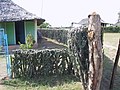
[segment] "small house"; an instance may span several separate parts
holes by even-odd
[[[82,19],[79,23],[81,25],[85,27],[88,27],[89,21],[88,23],[88,18],[86,18]],[[101,26],[105,26],[104,27],[109,23],[105,23],[101,18]]]
[[[27,35],[29,34],[33,34],[32,35],[37,43],[37,25],[38,25],[42,24],[45,20],[39,17],[34,14],[31,13],[27,11],[21,7],[17,5],[11,0],[0,0],[0,28],[3,28],[5,33],[7,34],[8,38],[8,44],[11,45],[15,45],[19,43],[17,42],[24,43],[25,43],[26,39],[25,41]]]

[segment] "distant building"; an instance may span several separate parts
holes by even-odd
[[[37,42],[37,24],[39,24],[39,25],[45,21],[45,20],[37,16],[36,15],[31,13],[27,11],[21,7],[15,4],[13,1],[9,0],[0,0],[0,28],[4,28],[6,35],[7,33],[8,39],[8,44],[18,44],[18,42],[25,43],[26,40],[25,39],[27,35],[28,34],[32,34],[36,42]]]
[[[88,27],[89,22],[88,24],[88,18],[84,18],[86,19],[82,19],[79,23],[79,24],[85,26],[83,27]],[[101,25],[103,26],[105,26],[109,23],[106,23],[102,20],[101,21]]]
[[[84,27],[88,27],[89,21],[88,23],[88,18],[85,18],[83,19],[79,22],[78,23],[74,22],[71,23],[71,25],[72,27],[77,26],[78,27],[83,26]],[[110,25],[112,24],[106,23],[102,20],[101,21],[101,26],[107,27],[105,26]],[[75,25],[74,26],[74,24],[75,24]]]

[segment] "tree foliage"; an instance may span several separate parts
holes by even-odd
[[[32,35],[30,34],[28,34],[26,38],[26,43],[24,44],[20,44],[22,43],[18,42],[20,45],[20,49],[32,49],[35,42],[35,41]]]
[[[120,27],[116,26],[117,27],[110,26],[108,27],[103,28],[104,32],[107,33],[120,33]]]
[[[49,24],[49,23],[45,22],[38,27],[40,28],[48,28],[52,26]]]
[[[64,30],[60,29],[59,30],[55,29],[46,29],[48,30],[44,29],[41,29],[37,31],[40,32],[44,38],[45,37],[50,38],[55,40],[61,43],[67,44],[67,38],[68,30]]]

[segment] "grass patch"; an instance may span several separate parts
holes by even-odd
[[[105,48],[104,53],[105,51],[104,55],[105,53],[104,57],[103,66],[103,76],[101,86],[101,90],[109,90],[109,86],[112,73],[112,71],[114,63],[114,59],[109,56],[110,53],[108,53],[108,50],[110,50]],[[120,90],[120,68],[118,65],[117,70],[117,72],[115,74],[114,86],[113,90]]]
[[[120,33],[104,33],[104,38],[103,36],[104,44],[111,45],[117,47],[118,45],[118,44],[120,37]]]
[[[111,76],[113,67],[116,54],[116,49],[111,48],[107,47],[104,47],[104,54],[103,69],[103,75],[102,84],[101,88],[103,88],[100,90],[109,90],[109,87],[108,89],[110,82]],[[104,33],[104,38],[103,36],[104,41],[104,45],[105,44],[116,47],[117,48],[118,47],[118,43],[120,38],[120,33]],[[117,68],[117,72],[115,74],[114,86],[113,90],[120,90],[120,60]]]
[[[22,78],[18,79],[5,80],[3,81],[3,85],[5,85],[7,89],[5,90],[83,90],[82,87],[81,83],[80,83],[79,79],[74,76],[70,75],[65,75],[63,76],[53,76],[45,77],[47,76],[41,77],[37,77],[34,79],[26,79]],[[113,50],[109,48],[104,48],[104,52],[105,56],[104,54],[103,71],[103,76],[101,90],[109,90],[108,88],[109,86],[111,74],[113,66],[114,59],[116,54],[116,50]],[[104,33],[104,43],[108,45],[111,45],[116,47],[118,45],[118,41],[120,37],[120,33]],[[120,67],[118,66],[117,72],[115,77],[114,86],[114,90],[120,90]],[[55,42],[54,43],[58,45],[58,44],[63,46],[65,47],[67,47],[63,45],[53,40],[53,41],[51,39],[47,39],[47,41],[51,42]],[[53,45],[54,44],[51,44],[51,48]],[[2,59],[0,56],[0,60]],[[55,49],[55,46],[54,47]]]
[[[104,49],[104,53],[109,59],[110,60],[114,61],[115,60],[115,56],[117,51],[115,49],[105,48]]]
[[[119,39],[120,39],[120,33],[104,33],[104,37],[103,38],[104,38],[104,44],[107,44],[108,45],[116,47],[116,49],[118,48]],[[112,60],[113,63],[115,59],[116,53],[118,51],[112,48],[108,48],[108,47],[106,47],[104,48],[104,53],[109,58],[109,60]],[[119,61],[119,64],[118,65],[120,66],[120,61]],[[120,59],[119,59],[120,60]]]
[[[78,78],[74,76],[70,75],[64,75],[62,76],[53,76],[45,77],[47,76],[31,79],[26,79],[22,78],[18,79],[4,80],[3,83],[6,87],[7,89],[12,90],[83,90],[82,87],[82,86]]]

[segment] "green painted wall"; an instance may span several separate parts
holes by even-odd
[[[6,34],[5,25],[5,23],[4,22],[0,22],[0,28],[3,28],[5,31],[4,31]]]
[[[4,32],[7,34],[8,40],[8,44],[15,44],[15,39],[14,32],[15,34],[14,29],[14,23],[12,22],[0,22],[0,28],[4,28]]]
[[[33,21],[25,21],[25,33],[26,37],[25,35],[26,38],[28,34],[31,34],[34,38],[35,40],[35,22]]]
[[[14,36],[15,32],[14,27],[15,27],[14,22],[6,22],[6,31],[8,39],[8,44],[16,44],[15,41],[15,34]]]
[[[8,38],[8,42],[9,46],[11,44],[16,44],[16,40],[15,31],[15,22],[0,22],[0,28],[4,28],[5,30],[6,35],[7,34]],[[36,35],[35,31],[36,33],[35,28],[35,21],[24,21],[25,34],[25,38],[26,38],[28,34],[32,34],[32,35],[34,38],[34,40]]]
[[[0,23],[0,28],[5,28],[5,23]]]

